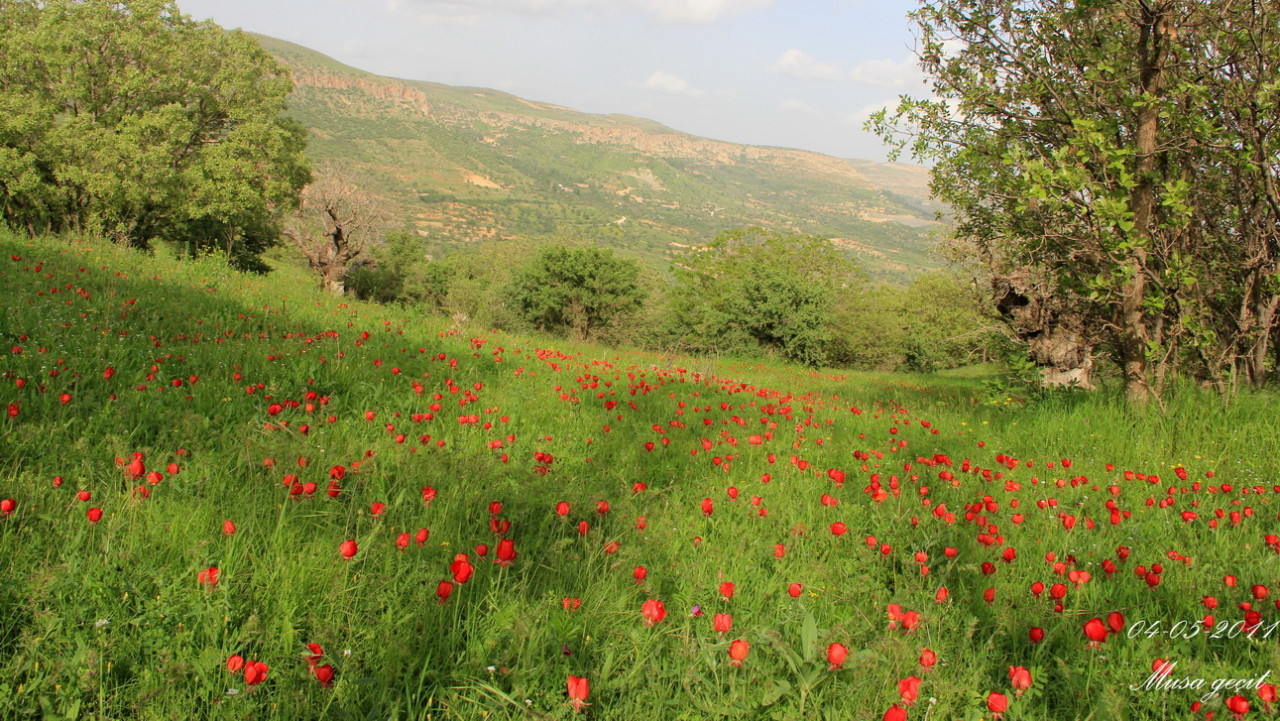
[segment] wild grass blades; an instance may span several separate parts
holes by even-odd
[[[980,374],[917,376],[820,372],[721,358],[705,375],[688,359],[490,333],[469,337],[442,319],[403,318],[395,310],[319,297],[310,280],[287,269],[262,277],[220,278],[214,261],[145,257],[107,246],[8,238],[0,242],[0,428],[0,715],[206,717],[570,718],[729,717],[824,718],[977,718],[1006,702],[1009,719],[1087,718],[1093,711],[1160,719],[1178,709],[1267,708],[1272,688],[1138,691],[1157,658],[1177,660],[1178,674],[1205,679],[1258,678],[1279,660],[1276,601],[1275,397],[1246,394],[1229,408],[1189,388],[1169,398],[1167,413],[1132,414],[1106,395],[1054,394],[1020,403],[990,403]],[[1095,617],[1106,626],[1091,649],[1085,626]]]

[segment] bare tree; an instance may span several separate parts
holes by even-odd
[[[345,290],[344,278],[349,268],[361,261],[381,240],[389,221],[389,214],[376,196],[360,189],[332,167],[324,167],[317,172],[316,179],[303,190],[299,209],[285,225],[284,235],[307,259],[310,268],[320,276],[323,289],[333,294],[342,295]]]

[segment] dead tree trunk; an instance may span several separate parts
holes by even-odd
[[[331,294],[342,295],[345,291],[345,275],[350,267],[369,253],[381,237],[388,218],[376,197],[359,189],[353,184],[338,177],[334,168],[320,170],[319,178],[304,189],[299,210],[284,229],[284,235],[306,257],[309,266],[319,277],[322,288]]]
[[[1015,336],[1027,345],[1030,358],[1040,367],[1041,383],[1046,387],[1076,387],[1092,390],[1093,356],[1094,343],[1086,337],[1084,320],[1076,314],[1070,313],[1062,302],[1056,301],[1047,289],[1036,285],[1026,270],[993,277],[992,286],[997,309],[1006,320]]]

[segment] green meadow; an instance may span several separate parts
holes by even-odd
[[[1226,683],[1268,674],[1280,658],[1276,484],[1278,418],[1272,393],[1242,393],[1229,406],[1197,388],[1181,388],[1160,408],[1131,412],[1116,394],[1010,392],[994,366],[920,376],[819,371],[749,360],[674,357],[454,326],[448,320],[320,295],[313,280],[286,262],[262,277],[235,273],[219,258],[177,261],[161,249],[149,257],[86,238],[0,239],[0,500],[0,716],[7,718],[641,719],[645,718],[988,719],[1005,699],[1004,719],[1156,719],[1217,710],[1238,694],[1268,718],[1274,687]],[[1164,687],[1151,678],[1157,658],[1173,665]]]

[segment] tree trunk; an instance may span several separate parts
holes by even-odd
[[[1130,195],[1129,206],[1133,216],[1134,248],[1127,264],[1128,276],[1121,288],[1119,325],[1120,346],[1125,386],[1125,395],[1131,405],[1144,405],[1151,399],[1147,373],[1146,351],[1149,338],[1143,302],[1145,298],[1148,254],[1146,247],[1151,241],[1151,229],[1155,219],[1155,188],[1156,158],[1160,109],[1153,100],[1161,93],[1163,73],[1162,40],[1167,9],[1145,8],[1143,14],[1139,44],[1141,61],[1140,78],[1143,96],[1146,101],[1138,112],[1136,132],[1136,182]]]
[[[1275,329],[1274,325],[1280,298],[1274,296],[1259,302],[1256,312],[1259,331],[1253,347],[1249,364],[1250,381],[1256,387],[1260,388],[1264,386],[1268,377],[1267,358],[1271,336]]]
[[[1145,291],[1145,266],[1146,252],[1138,248],[1130,265],[1131,276],[1123,285],[1121,291],[1120,346],[1126,398],[1132,405],[1144,405],[1150,400],[1149,387],[1147,381],[1147,332],[1142,304]]]
[[[997,309],[1017,338],[1026,344],[1031,358],[1040,369],[1041,384],[1046,387],[1075,387],[1092,390],[1093,344],[1085,335],[1086,320],[1077,314],[1070,313],[1051,292],[1037,284],[1025,268],[996,276],[992,280],[993,295]]]
[[[325,291],[333,295],[340,296],[344,295],[345,291],[345,283],[343,279],[344,274],[340,272],[329,271],[323,275],[323,287]]]

